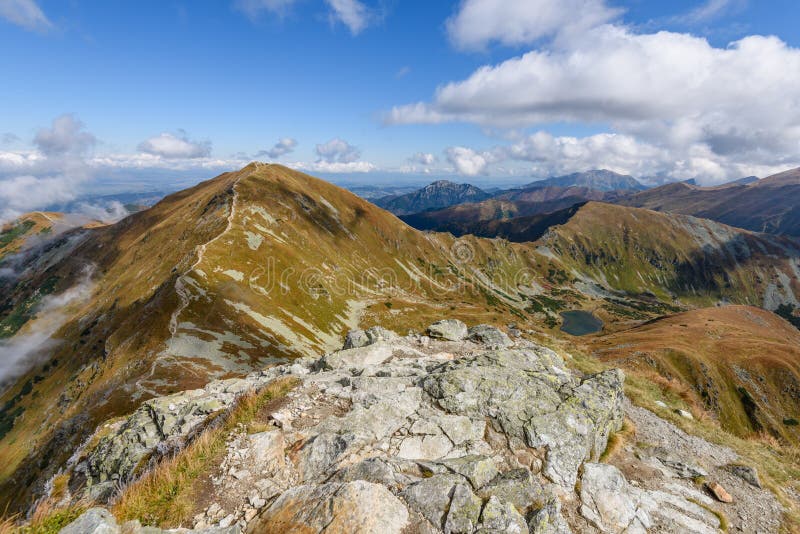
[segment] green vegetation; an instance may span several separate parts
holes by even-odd
[[[32,294],[10,310],[0,310],[0,314],[7,313],[0,321],[0,339],[11,337],[25,325],[30,320],[36,315],[36,307],[44,296],[53,293],[59,278],[54,277],[50,277],[35,291]]]
[[[35,222],[30,220],[26,220],[0,233],[0,248],[4,248],[20,237],[26,234],[35,224]]]

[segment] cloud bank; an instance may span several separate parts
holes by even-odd
[[[449,82],[438,88],[430,101],[396,106],[384,117],[388,124],[431,124],[462,122],[503,129],[523,129],[555,123],[578,123],[602,126],[615,136],[604,141],[622,149],[633,164],[627,170],[646,167],[636,162],[657,154],[676,162],[666,172],[678,175],[690,167],[711,183],[754,168],[780,169],[800,163],[800,51],[776,37],[748,36],[725,47],[714,47],[705,38],[676,32],[638,33],[620,24],[606,23],[619,14],[600,0],[532,0],[526,3],[509,0],[467,0],[448,22],[448,32],[456,46],[476,49],[494,42],[511,45],[538,43],[539,47],[495,65],[485,65],[463,80]],[[709,17],[728,6],[723,2],[710,2],[692,17]],[[564,138],[555,144],[591,146],[604,138],[578,140]],[[546,160],[547,151],[535,157]],[[468,165],[465,170],[474,171],[476,165]],[[629,150],[641,150],[637,156]]]

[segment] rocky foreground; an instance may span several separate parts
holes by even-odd
[[[251,434],[237,430],[229,436],[226,456],[216,472],[208,474],[208,488],[191,527],[168,532],[239,533],[333,532],[424,533],[523,532],[560,534],[570,532],[636,533],[641,532],[777,532],[781,516],[780,505],[760,485],[754,469],[736,464],[734,452],[687,435],[669,423],[624,400],[622,371],[612,370],[585,377],[568,370],[562,357],[547,348],[508,336],[494,327],[480,326],[469,329],[459,321],[442,321],[431,326],[426,334],[401,337],[380,327],[349,334],[344,349],[318,359],[308,358],[238,379],[215,382],[202,389],[150,400],[127,419],[115,425],[91,450],[77,452],[68,470],[92,500],[113,504],[119,485],[135,477],[140,467],[187,445],[215,415],[231,406],[239,395],[292,376],[299,382],[286,398],[271,407],[272,430]],[[120,525],[105,508],[92,508],[61,532],[68,533],[162,532],[131,521]],[[621,429],[626,416],[637,433],[606,463],[599,462],[612,435]]]

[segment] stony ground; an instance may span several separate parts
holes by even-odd
[[[73,469],[86,480],[91,496],[113,500],[113,487],[143,459],[186,443],[210,413],[231,402],[239,392],[260,387],[281,376],[296,376],[302,381],[269,415],[273,429],[249,435],[241,428],[230,434],[225,458],[214,472],[207,475],[207,493],[191,526],[198,532],[233,533],[336,532],[425,533],[520,532],[545,533],[590,532],[719,532],[727,522],[732,532],[777,532],[782,511],[770,493],[758,487],[757,474],[745,466],[737,466],[735,453],[686,434],[650,412],[630,405],[623,396],[623,373],[614,370],[584,377],[568,370],[557,353],[483,325],[469,330],[457,320],[433,324],[425,335],[398,336],[380,328],[349,334],[344,349],[317,359],[304,359],[238,380],[213,383],[205,388],[150,401],[111,433]],[[140,532],[136,523],[121,527],[103,509],[93,509],[72,532]],[[611,434],[620,430],[627,415],[636,432],[606,463],[599,462]],[[721,484],[722,493],[715,497],[704,485]]]

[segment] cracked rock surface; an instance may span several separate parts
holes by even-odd
[[[624,374],[616,369],[588,376],[570,372],[556,352],[517,338],[513,343],[503,332],[488,326],[467,330],[463,324],[439,322],[427,332],[445,332],[434,336],[400,336],[379,328],[348,335],[347,348],[318,358],[305,358],[240,379],[212,383],[203,389],[149,401],[106,436],[79,467],[86,473],[90,492],[111,496],[110,483],[135,476],[133,467],[169,448],[173,441],[187,442],[219,409],[230,406],[238,393],[263,387],[279,377],[296,376],[300,382],[269,416],[274,429],[249,435],[241,428],[229,437],[226,456],[210,478],[211,493],[193,523],[196,531],[271,533],[296,532],[466,533],[519,532],[563,534],[570,532],[718,532],[721,525],[710,498],[684,478],[697,472],[723,472],[752,491],[753,485],[730,471],[736,454],[686,435],[649,412],[630,406],[623,396]],[[644,431],[673,440],[663,444],[654,438],[648,448],[625,452],[657,473],[644,481],[630,480],[623,468],[598,462],[611,434],[620,429],[627,411]]]

